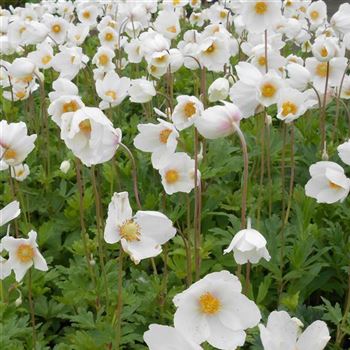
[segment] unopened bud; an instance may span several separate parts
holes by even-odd
[[[327,161],[329,160],[329,156],[328,156],[326,143],[325,141],[323,150],[322,155],[322,159],[323,161]]]
[[[15,301],[15,306],[18,307],[22,304],[22,299],[20,295]]]

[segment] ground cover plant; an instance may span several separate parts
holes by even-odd
[[[350,172],[350,3],[344,3],[334,15],[328,16],[326,2],[306,0],[201,2],[197,0],[133,1],[48,1],[0,10],[0,47],[1,113],[0,130],[1,208],[0,278],[1,313],[0,348],[6,350],[28,349],[83,350],[118,349],[185,350],[214,349],[295,350],[350,349],[350,212],[349,208]]]

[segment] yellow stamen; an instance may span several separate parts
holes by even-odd
[[[319,18],[319,12],[314,10],[314,12],[313,10],[310,14],[311,19],[315,21]]]
[[[19,260],[23,263],[27,263],[31,261],[33,259],[34,255],[34,251],[33,247],[29,244],[21,244],[17,249],[16,255]]]
[[[105,40],[107,41],[111,41],[115,38],[114,37],[112,33],[106,33],[105,36]]]
[[[259,65],[264,66],[266,66],[266,60],[265,56],[260,56],[258,60]]]
[[[323,63],[319,63],[316,68],[316,74],[321,77],[326,77],[327,75],[327,62],[321,62]]]
[[[269,83],[266,83],[262,86],[261,91],[262,95],[265,97],[270,98],[274,96],[276,94],[277,90],[275,86],[273,84]]]
[[[296,115],[298,109],[297,105],[292,102],[288,101],[287,101],[282,104],[282,114],[285,118],[286,117],[290,114]]]
[[[75,112],[76,111],[80,108],[78,104],[75,100],[70,100],[72,101],[66,102],[67,103],[63,104],[62,109],[63,113],[71,112]]]
[[[21,100],[22,99],[26,96],[26,92],[24,91],[17,91],[19,92],[15,92],[17,93],[15,94],[17,98]]]
[[[90,12],[89,11],[85,11],[84,13],[83,11],[83,16],[85,19],[89,19],[90,17]]]
[[[52,26],[52,31],[57,34],[58,32],[59,34],[61,30],[61,26],[58,24],[56,24]]]
[[[103,65],[107,65],[109,61],[109,57],[105,54],[103,54],[99,56],[99,64]]]
[[[51,61],[52,57],[50,55],[46,55],[44,56],[43,56],[41,60],[42,64],[46,65],[47,64]]]
[[[3,157],[6,160],[12,159],[15,159],[17,155],[17,152],[15,150],[11,149],[8,149],[4,152]]]
[[[87,119],[85,120],[81,122],[80,121],[79,127],[82,132],[86,134],[90,134],[92,130],[91,124],[89,119]]]
[[[205,314],[209,315],[213,315],[217,313],[220,310],[221,304],[218,298],[215,297],[212,293],[208,292],[203,294],[202,294],[199,299],[200,311]]]
[[[177,26],[171,26],[167,28],[167,31],[172,33],[176,33],[177,32],[176,27]]]
[[[329,181],[328,186],[329,184],[329,187],[333,190],[338,190],[342,189],[342,187],[333,182]]]
[[[268,8],[268,7],[267,3],[263,1],[258,1],[260,2],[256,2],[255,7],[255,12],[260,15],[265,14],[267,12]]]
[[[326,47],[324,47],[322,48],[320,53],[322,57],[327,57],[328,55],[328,51]]]
[[[117,98],[117,96],[116,92],[112,90],[108,90],[105,94],[106,96],[110,97],[114,100],[118,99]]]
[[[184,106],[184,113],[187,118],[191,118],[196,112],[196,110],[195,103],[193,102],[187,102]]]
[[[165,129],[160,132],[159,139],[161,143],[166,144],[170,135],[172,132],[172,130],[170,129]]]
[[[179,180],[180,176],[177,170],[171,169],[173,170],[168,170],[165,175],[165,179],[168,184],[173,184],[177,182]]]
[[[141,233],[140,232],[140,227],[137,223],[132,220],[127,220],[124,224],[119,227],[120,236],[128,241],[132,242],[133,241],[139,241]]]
[[[216,47],[216,44],[214,43],[212,43],[205,51],[206,54],[211,54],[215,51]]]

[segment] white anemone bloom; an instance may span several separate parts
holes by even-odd
[[[120,129],[115,129],[112,123],[99,108],[89,107],[84,107],[74,112],[66,113],[62,116],[61,133],[61,137],[64,141],[69,149],[87,166],[98,164],[108,161],[113,157],[118,147],[122,137]]]
[[[27,127],[24,122],[14,123],[8,124],[6,120],[2,120],[0,123],[0,159],[1,159],[10,166],[14,166],[23,162],[28,155],[34,148],[34,143],[37,137],[37,134],[28,135]]]
[[[120,77],[117,73],[113,71],[109,71],[102,80],[96,80],[96,90],[98,95],[102,100],[99,105],[102,110],[119,105],[128,96],[128,92],[130,85],[130,79],[126,77]]]
[[[345,164],[350,165],[350,140],[348,140],[348,141],[338,146],[337,150],[340,158]]]
[[[172,116],[172,120],[177,129],[181,131],[193,125],[196,120],[200,115],[204,109],[202,102],[195,97],[191,96],[182,95],[177,97],[177,104],[174,109]]]
[[[203,348],[199,345],[188,339],[179,331],[176,328],[172,327],[155,324],[151,324],[148,329],[144,334],[143,338],[145,342],[150,350],[202,350]]]
[[[97,51],[92,60],[93,65],[94,64],[103,71],[106,72],[115,69],[115,65],[112,60],[115,56],[115,54],[113,50],[108,47],[102,47],[104,46],[97,48]]]
[[[178,15],[175,12],[171,11],[160,11],[154,23],[154,28],[155,26],[156,31],[162,34],[167,38],[170,39],[174,39],[179,34],[181,29]]]
[[[345,34],[350,32],[350,15],[349,17],[350,11],[350,4],[348,3],[344,3],[342,4],[341,4],[338,10],[332,17],[330,21],[331,26],[337,31],[343,34]]]
[[[189,193],[194,187],[194,183],[195,161],[189,157],[189,155],[183,152],[178,152],[180,153],[175,153],[168,156],[163,165],[159,170],[159,172],[162,178],[162,182],[165,192],[170,195],[177,192],[182,192]],[[198,179],[201,173],[198,170]]]
[[[10,168],[11,177],[18,181],[22,182],[23,181],[29,176],[30,172],[29,166],[26,164],[19,164]]]
[[[143,78],[139,79],[136,79],[131,81],[131,85],[129,89],[130,101],[136,103],[144,103],[149,102],[152,98],[152,97],[156,95],[156,91],[153,82]]]
[[[139,133],[134,140],[134,144],[136,148],[142,151],[152,153],[152,164],[155,169],[162,167],[163,163],[167,161],[168,156],[174,153],[176,149],[178,141],[179,134],[174,125],[168,122],[161,119],[158,119],[159,124],[147,123],[149,124],[140,124],[137,126]]]
[[[4,249],[8,250],[9,256],[7,262],[11,268],[15,273],[16,281],[20,282],[23,278],[28,269],[30,269],[34,264],[34,268],[35,268],[41,271],[47,271],[48,267],[46,262],[44,258],[39,251],[38,246],[36,242],[37,235],[36,231],[31,230],[28,235],[28,239],[20,238],[19,239],[9,236],[5,236],[2,240],[2,244]]]
[[[198,344],[206,341],[215,348],[227,350],[233,350],[244,344],[246,335],[245,330],[256,326],[262,317],[256,304],[241,293],[242,288],[239,279],[234,275],[226,271],[209,273],[207,276],[195,283],[183,292],[175,296],[173,301],[177,309],[174,316],[174,327]]]
[[[77,96],[79,93],[78,88],[74,83],[67,79],[63,78],[59,78],[52,83],[52,86],[54,90],[49,93],[49,98],[51,102],[52,102],[61,96],[73,95]]]
[[[218,78],[209,86],[208,93],[208,97],[210,102],[216,102],[221,100],[225,100],[228,97],[230,85],[229,87],[229,81],[225,78]]]
[[[233,238],[228,248],[224,250],[224,255],[232,251],[237,264],[244,264],[248,262],[255,264],[259,262],[262,257],[268,262],[271,258],[271,257],[266,247],[267,242],[261,233],[256,230],[251,228],[250,218],[248,221],[247,229],[240,230]]]
[[[176,231],[170,219],[162,213],[154,211],[139,211],[133,216],[129,201],[127,192],[114,193],[108,208],[108,214],[104,234],[104,238],[107,243],[113,244],[120,241],[123,249],[137,265],[141,260],[159,255],[162,251],[161,246],[175,236]]]
[[[314,28],[319,26],[325,22],[327,18],[327,6],[325,2],[321,0],[318,1],[312,2],[308,7],[306,12],[308,20],[309,20],[311,24]]]
[[[232,103],[224,102],[224,105],[219,105],[206,109],[196,121],[195,126],[199,132],[202,136],[208,139],[215,139],[228,136],[234,133],[239,125],[240,121],[242,117],[241,113],[239,109],[236,105]]]
[[[275,350],[279,349],[288,350],[323,350],[326,346],[330,339],[329,331],[325,322],[321,321],[315,321],[301,333],[299,328],[301,323],[299,320],[290,317],[288,313],[284,311],[274,311],[269,315],[267,325],[266,327],[260,323],[259,327],[260,331],[260,336],[264,349],[265,350]]]
[[[1,241],[0,244],[0,280],[2,280],[9,276],[11,273],[11,266],[9,265],[8,260],[2,257],[1,255],[4,250],[2,243]]]
[[[288,73],[288,77],[289,77],[286,81],[289,86],[300,91],[305,91],[307,88],[309,83],[311,83],[311,73],[304,67],[300,64],[296,63],[289,63],[286,67],[286,69]]]
[[[311,178],[305,186],[305,191],[306,195],[316,199],[318,203],[334,203],[338,201],[344,201],[350,190],[350,179],[347,178],[342,167],[336,163],[328,161],[320,161],[310,166],[309,173],[310,171]]]
[[[0,226],[2,226],[6,224],[10,221],[14,219],[19,216],[21,211],[20,209],[19,202],[17,201],[13,201],[0,210]]]
[[[33,51],[28,54],[28,59],[30,59],[37,67],[38,68],[43,69],[47,69],[51,67],[51,62],[54,55],[52,46],[46,42],[39,44],[36,47],[36,51]]]
[[[49,30],[49,37],[53,39],[56,44],[63,44],[65,41],[67,36],[67,32],[69,25],[67,21],[64,18],[53,16],[50,14],[46,14],[44,17],[44,21]]]

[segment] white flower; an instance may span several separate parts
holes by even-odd
[[[152,152],[152,164],[155,169],[159,169],[166,162],[169,155],[174,153],[176,149],[177,145],[177,138],[180,136],[173,124],[170,123],[161,119],[158,119],[159,124],[154,124],[150,123],[146,124],[140,124],[137,126],[139,133],[134,140],[134,144],[136,148],[145,152]]]
[[[116,30],[111,27],[106,26],[103,30],[101,30],[98,36],[99,40],[100,40],[101,46],[107,46],[114,50],[115,49],[118,47],[118,41],[119,36]]]
[[[70,23],[67,33],[68,45],[71,46],[81,46],[85,40],[89,33],[89,26],[85,24],[79,23],[75,25],[72,23]]]
[[[138,39],[131,39],[129,43],[126,44],[124,49],[128,56],[128,61],[131,63],[140,63],[142,60],[143,55],[141,49],[141,41]]]
[[[19,57],[21,58],[17,58],[14,60],[9,68],[9,74],[10,76],[15,78],[22,79],[27,78],[31,80],[36,68],[36,65],[30,59],[23,57]]]
[[[337,40],[336,38],[328,37],[317,37],[312,47],[312,51],[313,55],[317,58],[318,61],[322,62],[326,62],[330,61],[333,57],[338,56],[340,56],[340,49],[338,45]]]
[[[45,43],[38,44],[36,48],[36,51],[33,51],[28,54],[28,59],[30,59],[38,68],[43,69],[47,69],[51,67],[51,62],[54,55],[53,50],[53,49],[47,42],[43,42]]]
[[[176,231],[170,219],[160,212],[152,211],[139,211],[133,216],[129,201],[127,192],[115,193],[114,194],[108,208],[108,215],[104,235],[105,242],[112,244],[120,241],[123,249],[137,265],[141,260],[159,255],[162,250],[160,246],[175,236]]]
[[[6,224],[10,221],[19,216],[20,212],[21,212],[20,208],[19,203],[18,201],[13,201],[0,210],[0,226],[2,226]]]
[[[28,155],[34,148],[34,143],[38,135],[34,134],[27,136],[27,127],[24,122],[14,123],[8,124],[6,120],[2,120],[0,123],[0,159],[1,159],[11,166],[14,166],[23,162]]]
[[[311,23],[312,27],[317,27],[321,25],[327,18],[327,6],[324,1],[320,0],[318,1],[313,2],[308,6],[307,11],[307,17]]]
[[[103,163],[111,159],[114,155],[118,147],[121,140],[121,130],[114,128],[111,122],[100,109],[92,107],[84,107],[74,112],[66,113],[62,116],[61,137],[65,142],[68,148],[87,166]]]
[[[174,327],[198,344],[206,341],[215,348],[227,350],[233,350],[244,344],[246,335],[245,330],[256,326],[261,318],[261,314],[256,304],[241,293],[241,284],[238,278],[227,271],[209,273],[207,276],[195,283],[185,291],[175,296],[173,301],[177,309],[174,316]]]
[[[263,76],[259,83],[258,88],[258,99],[261,104],[267,107],[277,102],[281,90],[284,86],[284,82],[273,70]]]
[[[46,262],[44,258],[38,250],[38,246],[36,242],[37,235],[36,231],[31,230],[28,235],[28,239],[21,238],[17,239],[9,236],[5,236],[2,240],[3,248],[7,250],[9,254],[9,257],[7,262],[15,273],[16,281],[20,282],[23,278],[28,269],[30,269],[33,264],[35,268],[42,271],[47,271],[48,267]]]
[[[225,78],[217,78],[210,86],[208,90],[208,97],[210,102],[216,102],[221,100],[225,100],[228,96],[229,92],[229,83],[227,79]]]
[[[224,102],[224,105],[219,105],[206,109],[196,121],[195,126],[203,137],[210,139],[214,139],[228,136],[234,133],[237,127],[239,127],[239,123],[242,117],[241,113],[237,106],[232,103]]]
[[[131,81],[131,86],[129,89],[130,101],[136,103],[145,103],[151,101],[152,97],[156,95],[156,91],[153,82],[146,80],[148,79],[141,78],[143,79],[136,79]]]
[[[80,22],[90,26],[94,26],[97,22],[97,18],[99,14],[99,10],[97,6],[81,4],[81,6],[78,6],[77,11],[78,18]]]
[[[301,65],[297,63],[291,63],[287,65],[286,70],[287,70],[289,79],[286,80],[289,86],[296,89],[300,91],[304,91],[307,89],[308,85],[311,81],[311,74],[306,68]]]
[[[74,83],[67,79],[63,78],[59,78],[52,83],[52,86],[54,90],[48,94],[49,96],[50,101],[52,102],[61,96],[71,96],[69,95],[77,96],[79,93],[77,86]]]
[[[349,17],[350,11],[350,4],[348,3],[344,3],[342,4],[341,4],[338,10],[332,17],[330,21],[331,26],[337,31],[343,34],[345,34],[350,32],[350,15]]]
[[[11,272],[11,267],[8,262],[9,261],[1,256],[1,255],[4,250],[2,243],[2,239],[0,242],[0,280],[2,280],[9,276]],[[1,221],[1,216],[0,219]]]
[[[338,148],[337,148],[339,156],[344,163],[348,165],[350,165],[350,140],[348,140],[348,141],[338,146]]]
[[[60,17],[56,17],[51,15],[52,14],[48,14],[44,16],[44,21],[46,25],[49,29],[49,36],[53,39],[55,43],[59,44],[63,44],[65,42],[67,34],[67,30],[69,25],[67,21],[64,19]]]
[[[200,116],[204,109],[202,102],[195,97],[191,96],[182,95],[177,97],[177,104],[174,109],[172,116],[172,120],[177,129],[181,131],[189,127],[194,124],[195,120]]]
[[[60,166],[60,170],[65,174],[67,174],[69,170],[71,165],[70,166],[70,162],[69,160],[66,160],[62,161],[62,162]]]
[[[181,27],[180,29],[180,24],[178,16],[175,12],[171,11],[160,11],[154,23],[154,28],[155,28],[157,32],[162,33],[166,38],[170,39],[174,39],[180,33]]]
[[[344,173],[344,169],[339,165],[333,162],[325,161],[321,161],[311,165],[309,170],[311,178],[305,186],[306,195],[316,199],[318,203],[334,203],[338,201],[344,201],[350,190],[350,179],[347,178]]]
[[[202,350],[203,348],[192,341],[188,339],[179,331],[175,328],[156,324],[151,324],[148,329],[144,334],[143,338],[145,342],[150,350],[170,350],[170,345],[172,350]]]
[[[329,331],[325,322],[321,321],[314,321],[301,335],[299,331],[300,321],[297,322],[289,316],[287,312],[283,311],[274,311],[269,315],[267,325],[266,327],[260,323],[259,327],[260,331],[260,336],[264,349],[265,350],[275,350],[279,349],[288,350],[323,350],[326,346],[330,339]]]
[[[350,76],[348,75],[347,74],[344,78],[343,84],[340,96],[343,99],[350,99]]]
[[[108,72],[111,70],[115,69],[115,65],[112,60],[115,56],[115,54],[113,50],[108,47],[102,47],[104,46],[97,48],[97,51],[92,60],[92,63],[96,65],[97,67],[106,72]]]
[[[256,230],[251,228],[250,219],[248,219],[248,224],[247,229],[240,230],[233,238],[228,248],[224,250],[224,255],[232,251],[233,251],[234,258],[237,264],[244,264],[248,262],[255,264],[259,262],[261,258],[263,258],[268,261],[271,259],[268,251],[266,248],[266,240],[261,233]]]
[[[11,167],[11,177],[17,180],[22,182],[23,181],[28,177],[30,173],[29,166],[26,164],[18,164],[18,165]]]

